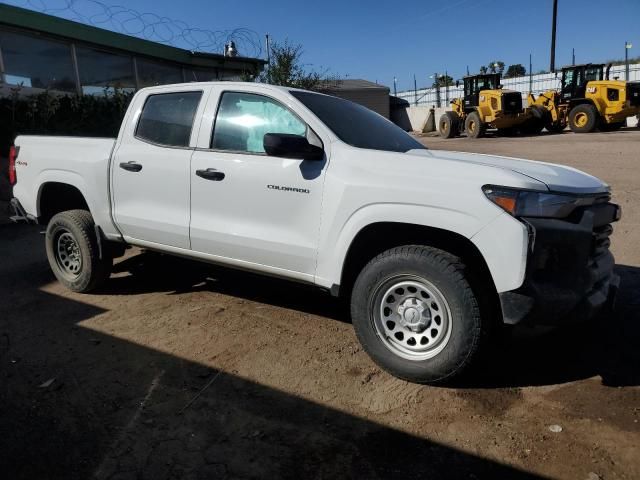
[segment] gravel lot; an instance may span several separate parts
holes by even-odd
[[[517,156],[572,165],[609,181],[623,210],[623,220],[617,225],[612,245],[623,281],[616,313],[585,326],[542,333],[521,332],[501,347],[473,377],[455,388],[422,387],[397,380],[378,369],[358,346],[344,306],[327,295],[305,287],[134,250],[118,262],[112,279],[102,291],[89,295],[71,294],[56,283],[48,268],[39,227],[0,223],[0,470],[4,479],[88,478],[111,479],[331,478],[402,479],[640,479],[640,228],[640,130],[629,129],[614,133],[513,138],[457,139],[421,138],[429,147]]]

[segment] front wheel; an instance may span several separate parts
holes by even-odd
[[[590,104],[580,104],[572,109],[569,115],[569,125],[571,130],[575,133],[589,133],[594,131],[598,125],[599,116],[596,107]]]
[[[474,111],[467,116],[465,122],[465,130],[468,138],[480,138],[484,136],[486,131],[486,126],[481,119],[478,113]]]
[[[377,364],[394,376],[417,383],[438,383],[452,379],[462,373],[477,358],[481,335],[486,329],[481,318],[478,301],[465,275],[465,267],[457,257],[438,249],[421,246],[405,246],[388,250],[372,260],[362,271],[357,279],[352,293],[351,310],[353,324],[359,340],[365,350]]]
[[[440,136],[447,139],[455,137],[459,134],[459,128],[460,118],[455,112],[451,111],[447,111],[440,117],[439,124],[439,132]]]
[[[94,222],[90,213],[85,210],[71,210],[59,213],[52,218],[47,226],[46,237],[46,252],[51,269],[58,280],[66,287],[74,292],[85,293],[94,289],[109,277],[112,265],[112,257],[108,248],[103,249],[103,254],[100,258]]]

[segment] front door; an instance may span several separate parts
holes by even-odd
[[[125,128],[121,142],[117,149],[111,166],[115,221],[126,239],[135,242],[136,240],[189,249],[190,163],[193,148],[190,144],[194,122],[203,91],[175,91],[171,93],[151,94],[144,99],[138,99],[143,105],[132,105],[133,109],[142,108],[139,119],[131,118]]]
[[[305,136],[313,142],[322,144],[311,128],[281,102],[271,97],[240,91],[227,91],[218,96],[211,94],[212,103],[218,103],[213,131],[207,148],[199,149],[193,155],[191,166],[191,181],[192,201],[190,234],[192,250],[212,255],[233,264],[271,272],[286,271],[288,275],[310,280],[315,270],[326,159],[321,161],[313,161],[273,157],[265,154],[263,140],[265,133],[287,133]]]

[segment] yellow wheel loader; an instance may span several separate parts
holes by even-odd
[[[543,109],[545,127],[551,132],[562,132],[568,124],[571,130],[576,133],[587,133],[595,130],[608,131],[616,130],[625,125],[627,117],[640,115],[640,82],[609,80],[610,66],[605,69],[605,64],[587,64],[566,67],[562,69],[561,91],[550,90],[538,96],[529,95],[529,106]]]
[[[500,133],[508,135],[521,130],[531,133],[539,133],[545,125],[541,122],[535,122],[530,112],[524,110],[522,104],[522,96],[520,92],[502,89],[500,83],[501,77],[500,73],[475,75],[464,77],[464,97],[451,101],[452,109],[441,116],[438,125],[439,134],[444,138],[452,138],[465,131],[468,138],[478,138],[483,136],[488,128],[496,128]]]

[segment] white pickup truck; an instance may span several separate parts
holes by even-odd
[[[77,293],[95,289],[109,277],[112,261],[130,245],[308,283],[350,299],[353,325],[363,347],[380,366],[402,379],[432,384],[452,379],[472,364],[498,325],[531,322],[551,324],[589,317],[610,301],[618,283],[609,246],[610,225],[620,218],[620,208],[610,202],[610,188],[598,179],[569,167],[501,157],[429,150],[392,123],[362,106],[334,97],[311,92],[251,83],[214,82],[173,85],[141,89],[134,97],[116,139],[18,136],[9,162],[16,220],[26,219],[46,225],[46,249],[51,268],[60,282]]]

